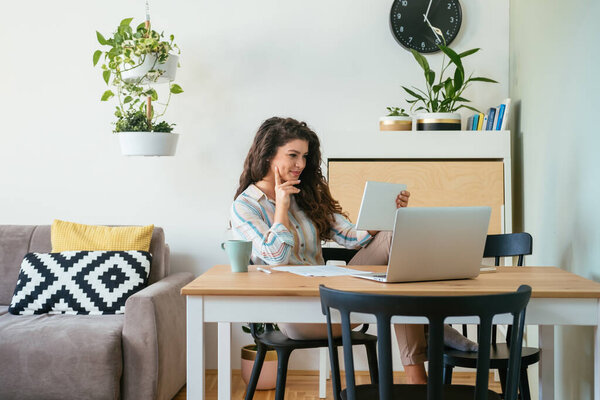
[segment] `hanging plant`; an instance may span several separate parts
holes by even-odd
[[[175,124],[156,121],[166,113],[172,94],[183,93],[181,86],[171,82],[175,77],[175,72],[178,66],[178,56],[173,53],[181,54],[172,34],[166,40],[164,34],[150,29],[149,21],[139,24],[134,30],[131,26],[132,18],[127,18],[122,20],[111,37],[105,38],[100,32],[96,31],[98,43],[105,47],[93,53],[93,65],[97,66],[102,57],[104,61],[101,65],[103,81],[114,88],[106,90],[101,97],[101,101],[107,101],[115,97],[118,102],[115,112],[117,119],[115,123],[115,132],[171,132]],[[151,85],[162,82],[169,82],[169,92],[166,101],[161,103],[157,92]],[[152,102],[161,106],[160,112],[155,112]]]

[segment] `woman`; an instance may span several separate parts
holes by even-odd
[[[258,130],[246,159],[231,211],[231,225],[236,236],[253,242],[252,260],[254,264],[286,265],[324,265],[321,247],[321,240],[333,240],[347,248],[360,249],[349,264],[354,265],[384,265],[388,263],[391,236],[389,232],[357,231],[344,214],[338,202],[332,198],[320,166],[321,162],[320,142],[317,136],[305,123],[289,118],[274,117],[265,121]],[[424,364],[426,357],[426,344],[423,325],[394,325],[403,364],[410,383],[426,383]],[[325,324],[280,324],[279,328],[292,339],[308,339],[327,336]],[[410,195],[409,191],[402,191],[395,200],[397,207],[407,207]]]

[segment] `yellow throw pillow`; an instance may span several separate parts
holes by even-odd
[[[51,234],[52,252],[75,251],[130,251],[134,250],[141,251],[149,251],[154,225],[142,226],[132,226],[114,227],[80,224],[58,220],[54,220],[51,229]]]

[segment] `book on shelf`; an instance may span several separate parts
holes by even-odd
[[[474,116],[472,114],[467,120],[466,126],[466,130],[471,131],[472,129],[473,124],[473,120]]]
[[[497,107],[489,107],[485,113],[475,113],[468,118],[466,130],[474,130],[502,131],[508,128],[509,115],[511,102],[510,98],[507,99]]]
[[[483,123],[484,117],[483,113],[479,113],[478,116],[478,121],[477,130],[482,130]]]
[[[506,130],[508,126],[509,115],[511,102],[510,98],[507,98],[504,103],[505,106],[503,118],[500,128],[500,130]]]
[[[487,121],[486,130],[492,130],[492,128],[494,123],[496,111],[495,107],[490,107],[487,112]]]

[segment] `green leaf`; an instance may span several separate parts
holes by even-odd
[[[132,18],[126,18],[121,21],[119,25],[122,26],[129,26],[132,20],[133,20],[133,16]]]
[[[481,77],[477,77],[473,78],[469,78],[468,82],[469,81],[478,81],[492,83],[498,83],[498,82],[492,79]]]
[[[104,92],[101,98],[101,101],[106,101],[115,95],[114,94],[111,90],[110,90],[108,90]]]
[[[403,86],[402,86],[404,90],[410,94],[412,96],[418,99],[425,101],[424,97],[423,97],[415,92]]]
[[[426,72],[430,70],[429,64],[428,63],[425,57],[413,49],[411,49],[411,52],[416,61],[418,62],[422,69]]]
[[[106,45],[107,44],[107,40],[104,38],[102,34],[97,31],[96,30],[97,38],[98,42],[102,45]]]
[[[458,53],[459,57],[463,58],[470,55],[475,53],[481,49],[479,48],[475,48],[463,52],[459,54]]]
[[[155,101],[158,99],[158,95],[156,91],[154,89],[150,89],[146,91],[146,95],[150,97],[151,97],[152,100]]]
[[[459,68],[464,71],[464,70],[460,56],[453,50],[450,48],[446,46],[440,45],[439,47],[451,60],[456,66],[458,68]]]
[[[473,107],[466,105],[463,104],[456,108],[456,110],[457,110],[461,108],[466,108],[476,112],[480,112],[479,110]]]
[[[433,85],[433,84],[435,80],[435,72],[432,70],[430,70],[425,72],[425,77],[427,82],[429,86]]]
[[[458,102],[469,102],[471,101],[467,99],[459,96],[454,99],[454,100]]]
[[[98,62],[101,55],[102,55],[102,51],[100,50],[98,50],[94,52],[93,57],[93,65],[96,66]]]
[[[449,77],[444,83],[444,88],[446,93],[446,97],[452,98],[454,95],[454,88],[452,84],[452,81]]]
[[[124,100],[124,103],[128,103],[132,101],[134,99],[130,96],[126,96]]]
[[[440,84],[437,84],[433,86],[432,85],[432,89],[434,93],[438,93],[440,90],[444,85],[443,83],[438,83]]]
[[[457,68],[455,69],[454,78],[454,87],[457,92],[459,92],[463,85],[464,81],[464,73],[462,69]]]
[[[178,94],[183,92],[183,89],[177,84],[172,84],[170,88],[170,92],[174,94]]]
[[[110,70],[107,70],[103,71],[103,78],[106,84],[108,85],[110,80],[111,72]]]

